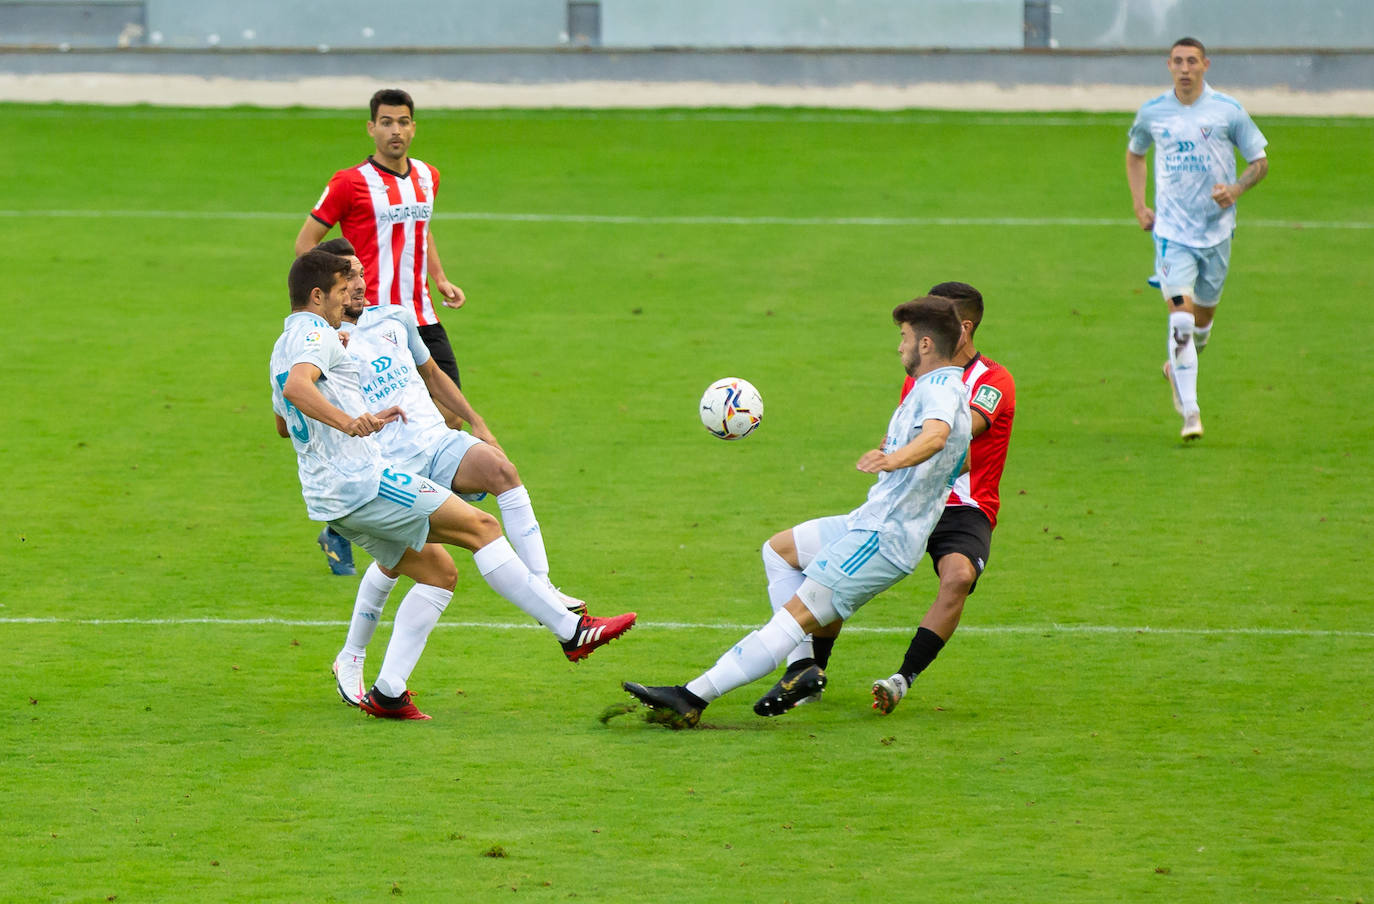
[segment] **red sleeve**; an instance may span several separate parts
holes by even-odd
[[[1001,366],[988,371],[975,385],[970,401],[970,408],[982,414],[992,426],[1001,414],[1014,410],[1015,405],[1015,390],[1014,381],[1009,371]]]
[[[432,194],[437,195],[440,183],[440,172],[437,167],[427,163],[432,175]]]
[[[310,215],[327,227],[332,227],[345,215],[352,201],[353,189],[350,170],[340,170],[333,175]]]

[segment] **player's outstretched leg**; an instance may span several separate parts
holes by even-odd
[[[623,682],[622,687],[639,701],[654,710],[661,718],[655,719],[675,730],[695,727],[699,722],[702,711],[709,704],[682,686],[646,686],[633,682]]]

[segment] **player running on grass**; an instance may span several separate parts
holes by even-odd
[[[972,594],[990,556],[991,538],[1000,504],[999,485],[1006,458],[1015,411],[1015,384],[1008,369],[978,353],[973,339],[984,312],[983,297],[977,289],[963,282],[944,282],[930,288],[929,295],[951,299],[962,324],[961,337],[951,363],[963,368],[963,381],[970,395],[972,437],[964,472],[957,479],[925,547],[939,580],[937,595],[920,624],[896,673],[873,683],[874,709],[890,714],[918,676],[933,661],[958,627],[967,597]],[[826,681],[825,671],[842,622],[835,622],[798,646],[789,657],[785,674],[755,705],[756,714],[773,717],[820,696]],[[766,569],[786,575],[778,566],[778,553],[765,543],[763,554]],[[904,400],[916,381],[907,375],[901,396]]]
[[[534,577],[502,534],[497,520],[421,475],[388,466],[373,435],[405,414],[395,405],[373,415],[363,401],[357,363],[346,351],[336,331],[350,293],[350,262],[327,252],[309,251],[294,262],[287,277],[292,310],[273,349],[269,372],[278,429],[293,440],[306,508],[313,519],[327,521],[344,536],[364,547],[382,566],[416,581],[398,607],[393,633],[375,684],[359,703],[364,712],[388,719],[429,719],[412,704],[407,682],[429,635],[451,599],[458,575],[452,559],[441,543],[472,550],[478,571],[494,590],[549,629],[559,640],[566,658],[576,662],[631,628],[636,617],[633,612],[611,618],[580,617],[563,606],[546,582]]]
[[[799,644],[825,626],[853,615],[864,603],[910,574],[918,563],[969,446],[970,413],[960,369],[951,362],[961,335],[960,321],[950,300],[927,296],[898,306],[892,313],[901,330],[900,354],[907,373],[915,378],[915,386],[894,412],[882,447],[865,453],[855,465],[860,471],[879,475],[864,504],[848,514],[812,520],[775,535],[768,544],[777,557],[765,560],[774,615],[768,623],[739,642],[702,675],[682,686],[649,686],[628,682],[622,685],[634,698],[663,713],[674,727],[694,727],[708,704],[727,692],[771,673]]]
[[[364,268],[347,239],[334,238],[317,247],[345,258],[350,264],[350,299],[344,304],[340,333],[361,374],[363,399],[374,414],[398,404],[406,413],[406,420],[390,422],[376,434],[383,458],[400,470],[418,474],[447,487],[467,501],[476,501],[494,492],[507,539],[533,576],[549,585],[564,607],[584,615],[585,602],[563,593],[549,581],[549,567],[541,530],[525,486],[480,416],[449,377],[438,368],[416,330],[414,315],[401,305],[366,306]],[[350,705],[358,705],[365,691],[363,670],[365,653],[397,576],[373,562],[361,580],[346,643],[333,663],[339,694]],[[432,396],[471,425],[471,432],[449,429]]]
[[[1213,90],[1203,79],[1211,63],[1200,40],[1184,37],[1171,46],[1168,65],[1175,87],[1143,105],[1130,129],[1126,159],[1128,185],[1140,228],[1154,233],[1155,275],[1170,312],[1164,374],[1170,381],[1176,411],[1184,418],[1180,436],[1189,441],[1203,436],[1197,390],[1199,352],[1206,346],[1227,274],[1238,198],[1268,174],[1267,140],[1244,109],[1233,98]],[[1154,144],[1155,210],[1146,204],[1147,154]],[[1249,164],[1237,179],[1235,150],[1239,150]]]

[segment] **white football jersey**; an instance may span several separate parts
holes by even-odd
[[[364,309],[355,327],[344,323],[340,329],[350,328],[347,349],[361,372],[361,392],[367,409],[375,413],[392,406],[400,406],[408,419],[392,421],[376,434],[384,458],[390,462],[405,462],[418,454],[432,452],[446,436],[449,430],[417,368],[432,357],[419,334],[415,314],[409,308],[398,305],[380,305]]]
[[[344,348],[335,330],[317,314],[301,311],[286,317],[284,328],[271,353],[269,374],[274,411],[286,421],[290,438],[297,455],[299,477],[309,516],[316,521],[337,520],[376,498],[383,466],[378,446],[372,439],[350,436],[305,415],[283,397],[283,389],[292,366],[304,362],[314,364],[323,374],[315,385],[329,402],[354,417],[366,410],[359,388],[357,365]]]
[[[866,502],[849,514],[847,524],[850,529],[877,531],[880,552],[885,558],[908,573],[914,571],[925,551],[928,536],[943,512],[949,491],[962,466],[971,438],[971,416],[961,367],[951,366],[936,369],[919,378],[891,418],[881,451],[890,453],[912,442],[919,435],[926,420],[937,419],[951,425],[945,448],[918,465],[879,474]]]
[[[1267,140],[1238,101],[1205,85],[1202,94],[1191,106],[1180,102],[1172,89],[1142,105],[1129,132],[1129,150],[1142,156],[1155,144],[1154,168],[1156,221],[1152,231],[1157,237],[1195,248],[1210,248],[1231,238],[1236,222],[1236,207],[1223,208],[1210,196],[1214,185],[1235,183],[1236,175],[1235,147],[1249,162],[1264,157]]]

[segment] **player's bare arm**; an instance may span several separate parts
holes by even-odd
[[[276,430],[279,436],[283,438],[289,438],[289,431],[285,420],[279,415],[274,414]]]
[[[1264,179],[1268,171],[1268,156],[1253,160],[1240,175],[1235,184],[1218,184],[1213,187],[1212,197],[1220,207],[1225,208],[1233,206],[1241,195]]]
[[[433,287],[442,296],[442,302],[445,306],[456,309],[462,307],[466,300],[463,291],[447,279],[440,259],[432,232],[426,230],[426,246],[427,274]]]
[[[330,403],[315,385],[323,374],[318,367],[308,362],[302,362],[292,366],[282,391],[285,398],[305,416],[352,436],[366,436],[376,432],[388,423],[404,416],[400,408],[394,406],[374,415],[368,412],[353,417]]]
[[[297,257],[310,250],[320,243],[329,229],[313,217],[308,215],[295,241],[294,252]]]
[[[914,466],[927,460],[945,448],[951,428],[944,420],[928,419],[923,422],[921,431],[911,442],[891,453],[884,453],[879,450],[871,450],[863,455],[855,465],[859,471],[874,474]]]
[[[439,368],[431,357],[423,364],[418,366],[418,370],[432,398],[441,406],[466,421],[469,426],[468,432],[487,443],[500,448],[499,444],[479,414],[475,411],[452,379]]]
[[[1147,171],[1147,156],[1134,153],[1128,150],[1126,154],[1126,172],[1135,214],[1142,230],[1152,231],[1155,220],[1155,214],[1146,201]]]

